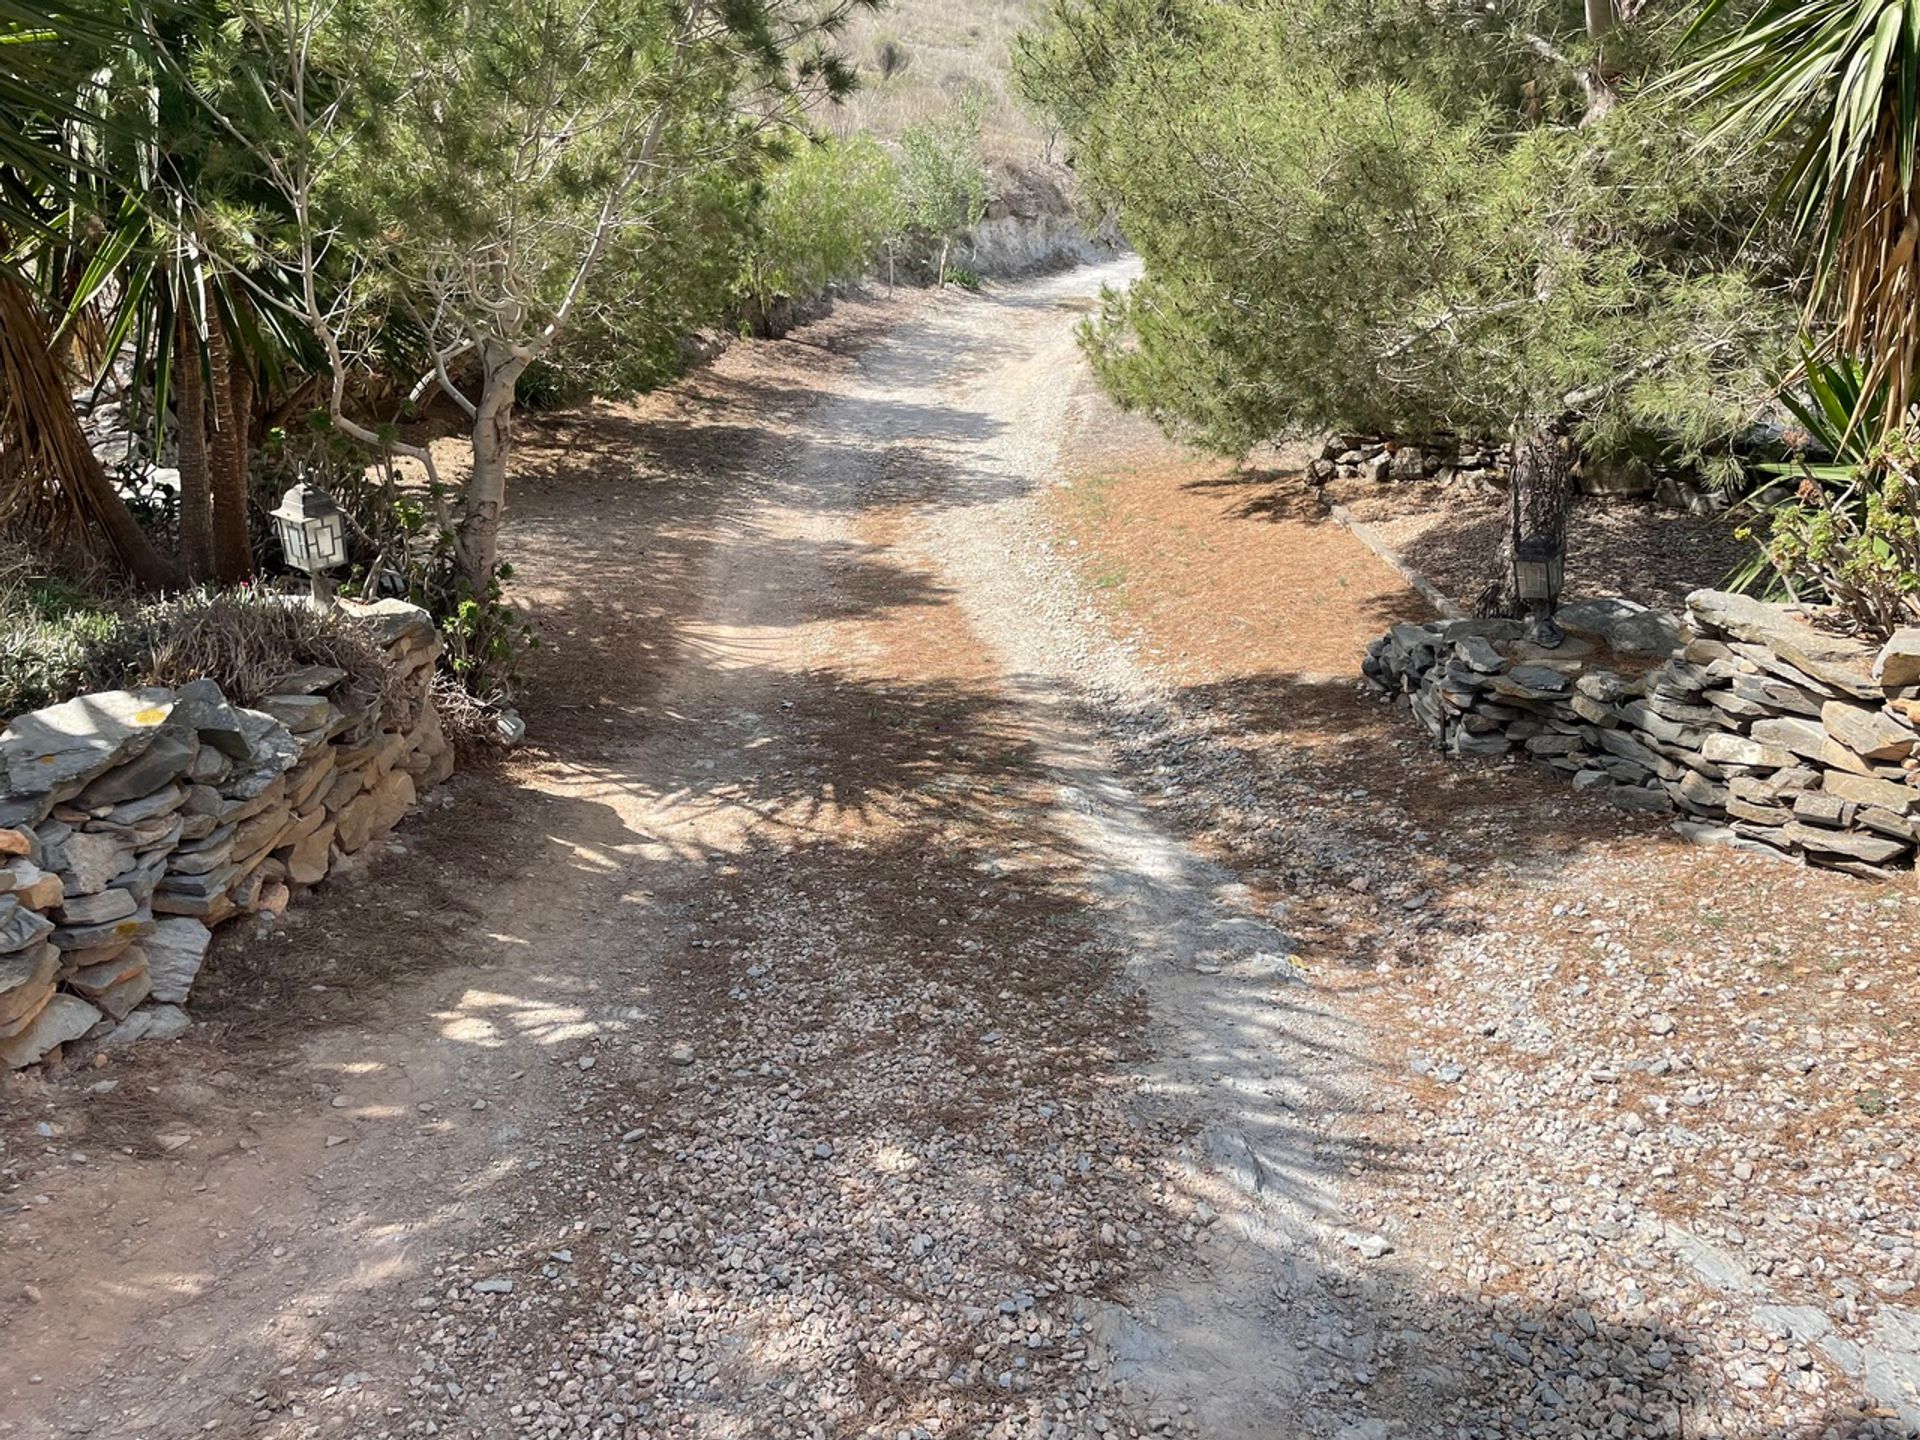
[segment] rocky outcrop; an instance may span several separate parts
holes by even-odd
[[[1110,222],[1089,229],[1077,213],[1069,194],[1069,176],[1057,167],[1036,163],[1019,166],[996,166],[989,179],[993,196],[981,220],[955,246],[951,262],[982,275],[1007,276],[1070,265],[1108,261],[1125,250],[1125,242]]]
[[[0,736],[0,1070],[40,1062],[75,1044],[109,1046],[178,1033],[214,927],[235,915],[284,909],[293,887],[318,884],[341,858],[364,848],[398,821],[419,791],[448,777],[454,760],[428,695],[439,639],[424,610],[391,601],[354,608],[387,650],[399,677],[386,702],[353,694],[342,671],[314,665],[288,675],[256,709],[236,708],[209,679],[178,688],[95,693],[12,719]]]
[[[1526,757],[1629,811],[1680,816],[1697,837],[1768,846],[1823,865],[1872,876],[1912,864],[1920,835],[1920,676],[1906,669],[1911,643],[1899,636],[1882,650],[1819,628],[1796,610],[1722,592],[1696,591],[1684,621],[1617,600],[1564,606],[1559,619],[1576,638],[1558,651],[1527,646],[1517,621],[1461,620],[1397,626],[1370,647],[1362,668],[1371,683],[1408,706],[1441,748],[1454,755]]]

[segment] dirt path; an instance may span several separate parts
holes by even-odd
[[[1032,505],[1079,387],[1070,327],[1104,275],[1087,271],[978,299],[934,297],[882,338],[858,306],[785,373],[732,357],[670,401],[555,428],[536,445],[515,528],[525,601],[544,634],[529,707],[540,748],[502,777],[467,776],[360,891],[318,896],[290,927],[226,958],[199,1049],[125,1065],[94,1095],[80,1076],[21,1098],[11,1160],[0,1434],[1068,1434],[1332,1431],[1345,1402],[1302,1407],[1313,1368],[1299,1357],[1327,1307],[1277,1302],[1273,1266],[1312,1265],[1337,1216],[1333,1174],[1270,1094],[1340,1070],[1288,1058],[1342,1043],[1295,982],[1287,944],[1223,872],[1162,832],[1110,765],[1085,706],[1140,681],[1095,630],[1035,530]]]
[[[1495,951],[1546,1005],[1574,1006],[1460,898],[1472,862],[1537,906],[1590,876],[1566,857],[1621,827],[1562,814],[1544,790],[1463,779],[1403,746],[1347,679],[1359,639],[1410,604],[1394,576],[1342,531],[1275,509],[1290,538],[1279,560],[1215,525],[1226,482],[1117,545],[1059,515],[1085,498],[1066,483],[1135,441],[1089,390],[1071,329],[1115,266],[968,295],[849,305],[784,345],[749,346],[646,404],[532,423],[510,544],[544,645],[530,660],[533,745],[500,774],[465,774],[379,861],[376,884],[328,888],[276,932],[224,948],[195,1004],[206,1023],[173,1049],[11,1091],[0,1131],[0,1436],[927,1437],[1187,1434],[1208,1437],[1869,1436],[1870,1427],[1697,1424],[1705,1363],[1647,1246],[1615,1259],[1655,1295],[1610,1294],[1611,1272],[1567,1270],[1558,1231],[1519,1257],[1465,1203],[1587,1220],[1563,1192],[1622,1194],[1557,1106],[1404,1068],[1407,1014],[1473,1024],[1471,956]],[[1169,560],[1191,558],[1250,589],[1183,581]],[[1523,840],[1555,863],[1508,863]],[[1472,1148],[1509,1133],[1533,1151]]]

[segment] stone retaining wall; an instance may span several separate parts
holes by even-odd
[[[392,828],[421,791],[450,775],[454,760],[428,693],[440,641],[425,611],[398,601],[356,607],[404,676],[405,702],[389,708],[348,694],[343,671],[315,666],[293,673],[256,710],[232,706],[210,679],[171,689],[105,692],[14,718],[0,734],[0,1071],[34,1064],[68,1047],[92,1048],[178,1034],[186,1025],[185,1002],[207,952],[212,927],[236,915],[284,910],[293,887],[316,885],[337,864]]]
[[[1410,707],[1441,748],[1454,755],[1524,756],[1627,810],[1676,815],[1694,838],[1771,847],[1815,863],[1873,876],[1912,865],[1920,831],[1920,631],[1903,631],[1879,650],[1814,627],[1799,611],[1704,589],[1690,596],[1684,621],[1617,600],[1567,605],[1558,616],[1573,638],[1557,651],[1525,644],[1521,623],[1503,620],[1453,620],[1397,627],[1370,646],[1362,670],[1373,684]]]

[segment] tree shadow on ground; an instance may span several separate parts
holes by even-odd
[[[709,716],[669,715],[643,748],[596,763],[566,759],[562,793],[502,791],[496,813],[463,802],[411,833],[402,872],[446,876],[447,946],[407,957],[419,968],[459,967],[467,993],[441,1016],[444,1044],[520,1068],[542,1060],[569,1077],[590,1118],[531,1210],[513,1174],[470,1180],[463,1224],[483,1212],[501,1270],[531,1284],[554,1245],[570,1245],[574,1283],[496,1321],[497,1332],[462,1358],[506,1400],[528,1397],[521,1342],[567,1362],[569,1337],[592,1336],[603,1248],[556,1225],[643,1182],[620,1138],[638,1132],[666,1154],[702,1154],[702,1164],[644,1176],[650,1202],[723,1207],[748,1175],[753,1205],[816,1216],[836,1234],[896,1238],[724,1283],[682,1266],[633,1273],[637,1301],[669,1284],[697,1303],[729,1303],[739,1320],[719,1376],[692,1401],[710,1425],[747,1424],[777,1397],[852,1385],[871,1419],[921,1416],[944,1400],[983,1420],[1021,1413],[1029,1394],[967,1369],[982,1344],[997,1352],[997,1300],[1076,1276],[1048,1305],[1114,1346],[1132,1399],[1105,1398],[1115,1420],[1190,1405],[1208,1434],[1295,1433],[1285,1412],[1254,1433],[1230,1407],[1253,1388],[1320,1420],[1390,1419],[1413,1435],[1520,1436],[1571,1423],[1616,1436],[1866,1440],[1899,1432],[1839,1408],[1813,1427],[1770,1428],[1740,1404],[1739,1358],[1703,1352],[1697,1335],[1606,1294],[1457,1294],[1396,1259],[1342,1261],[1260,1221],[1271,1207],[1341,1225],[1324,1172],[1392,1185],[1414,1161],[1398,1142],[1369,1136],[1370,1110],[1331,1093],[1298,1110],[1264,1107],[1253,1193],[1222,1194],[1217,1176],[1168,1163],[1181,1148],[1206,1150],[1209,1126],[1249,1123],[1200,1096],[1137,1107],[1123,1077],[1152,1070],[1154,1021],[1134,987],[1154,955],[1122,951],[1084,877],[1113,858],[1088,854],[1056,819],[1062,775],[1039,757],[1029,709],[974,683],[884,679],[831,670],[734,675],[739,694],[782,698],[717,742]],[[827,1204],[784,1172],[755,1175],[751,1144],[712,1121],[757,1105],[771,1084],[754,1059],[835,1076],[834,1162],[846,1175]],[[1306,1045],[1366,1092],[1380,1062],[1307,1025],[1322,1003],[1285,976],[1222,980],[1205,1028],[1293,1065]],[[395,972],[353,972],[409,930],[401,884],[369,894],[349,933],[263,955],[290,1005],[318,977],[350,1018]],[[1168,1309],[1187,1284],[1216,1285],[1222,1268],[1263,1285],[1240,1299],[1281,1334],[1307,1317],[1296,1370],[1248,1376],[1248,1355],[1210,1356]],[[926,1336],[934,1351],[903,1373],[865,1336],[924,1307],[927,1284],[955,1285],[986,1318]],[[1325,763],[1363,756],[1370,742],[1334,685],[1269,685],[1267,717],[1327,725]],[[700,1085],[677,1086],[628,1008],[702,1016]],[[1165,1247],[1104,1245],[1094,1232],[1031,1231],[1017,1218],[1047,1195],[1120,1219]],[[827,1320],[834,1344],[795,1349],[793,1295],[822,1274],[860,1301],[864,1320]],[[931,1212],[948,1215],[932,1272],[897,1257]],[[1565,824],[1524,835],[1543,863],[1589,834]],[[1130,1133],[1147,1169],[1118,1165],[1092,1138]],[[874,1185],[868,1167],[926,1152],[942,1158]],[[1224,1217],[1201,1239],[1192,1224],[1200,1203]],[[234,975],[231,996],[260,995],[261,975]],[[493,877],[489,894],[461,893],[476,870]],[[658,1394],[633,1400],[643,1420],[669,1402]],[[1600,1245],[1572,1215],[1567,1243]],[[671,838],[656,827],[662,812],[685,817]],[[1036,1354],[1031,1395],[1051,1394]],[[636,940],[637,913],[655,918],[650,940]],[[834,943],[794,943],[827,927]],[[216,986],[210,1017],[229,1019]]]

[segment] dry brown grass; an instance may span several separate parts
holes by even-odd
[[[377,699],[394,714],[409,704],[389,657],[360,626],[342,614],[321,611],[267,592],[195,592],[143,608],[129,622],[138,682],[175,687],[201,677],[212,678],[231,702],[250,707],[272,693],[285,676],[306,665],[330,666],[347,672],[349,692],[366,699]]]
[[[931,0],[898,0],[886,9],[856,17],[843,37],[842,46],[860,70],[861,87],[849,100],[822,115],[823,122],[838,135],[867,132],[892,140],[916,122],[945,114],[972,95],[982,100],[982,151],[988,161],[1026,162],[1055,158],[1056,144],[1015,91],[1010,71],[1014,38],[1040,8],[1038,0],[961,0],[961,4]],[[905,66],[890,76],[883,73],[883,53],[889,45],[905,57]]]

